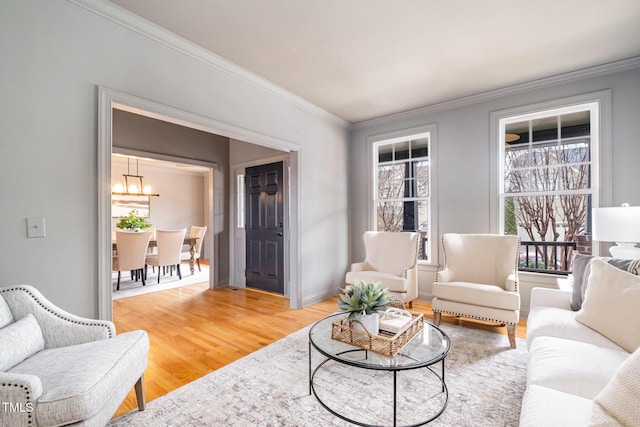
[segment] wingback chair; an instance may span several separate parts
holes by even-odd
[[[0,409],[0,426],[104,426],[111,418],[135,384],[139,410],[145,410],[143,375],[146,368],[149,340],[146,331],[137,330],[116,335],[113,322],[82,318],[66,312],[49,301],[35,288],[25,285],[0,288],[0,399],[4,407]]]
[[[418,295],[418,281],[417,262],[420,239],[420,234],[411,232],[380,232],[368,231],[363,234],[365,250],[365,261],[352,264],[351,269],[346,275],[345,280],[347,284],[352,284],[358,279],[368,282],[380,282],[382,287],[388,289],[394,299],[405,303],[410,307]]]
[[[437,272],[435,282],[432,289],[432,306],[434,314],[434,322],[438,327],[442,312],[457,316],[497,322],[507,327],[510,346],[515,349],[515,328],[519,320],[520,302],[517,273],[520,242],[518,236],[482,234],[461,234],[447,233],[442,236],[442,243],[444,258],[444,270]]]

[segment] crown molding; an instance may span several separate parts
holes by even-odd
[[[444,111],[498,98],[550,86],[561,84],[566,82],[579,80],[640,68],[640,56],[618,61],[570,72],[548,77],[464,97],[398,113],[358,122],[352,124],[352,130],[356,130],[413,118]]]
[[[68,0],[66,1],[87,10],[139,34],[186,55],[218,70],[231,75],[270,93],[282,99],[291,104],[304,109],[319,117],[347,130],[351,128],[351,124],[319,107],[248,70],[202,47],[179,36],[116,5],[105,0]]]

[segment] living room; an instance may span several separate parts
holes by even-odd
[[[298,203],[292,211],[292,262],[288,271],[292,286],[291,305],[298,309],[334,296],[350,263],[363,259],[362,234],[373,227],[370,191],[372,145],[380,140],[430,131],[436,151],[432,214],[432,261],[420,264],[420,299],[430,300],[430,285],[443,261],[437,243],[445,232],[474,233],[498,233],[498,223],[493,154],[497,148],[497,122],[491,113],[605,92],[610,104],[603,110],[601,147],[608,147],[609,158],[601,158],[600,206],[640,205],[637,185],[640,175],[635,159],[640,158],[640,124],[636,113],[640,107],[639,11],[635,2],[613,1],[614,6],[568,2],[582,17],[581,22],[606,21],[608,36],[598,33],[599,43],[592,38],[594,56],[578,62],[564,62],[550,74],[531,69],[549,62],[543,50],[532,50],[525,59],[514,54],[518,46],[508,44],[511,34],[502,34],[503,46],[474,46],[474,50],[504,50],[504,55],[492,60],[503,68],[521,67],[521,77],[471,93],[468,83],[499,73],[495,68],[453,67],[442,73],[457,73],[459,85],[436,100],[382,113],[342,118],[196,46],[106,2],[85,0],[59,1],[3,1],[1,15],[3,67],[1,112],[4,142],[0,148],[2,189],[0,263],[6,285],[22,283],[33,285],[58,306],[79,316],[108,319],[102,284],[110,280],[110,270],[100,252],[109,236],[97,235],[110,183],[103,182],[99,140],[108,139],[100,121],[101,88],[164,106],[166,115],[176,111],[188,112],[203,128],[224,132],[225,136],[291,153],[295,160],[292,169],[298,184]],[[555,287],[555,278],[523,273],[523,316],[528,308],[528,293],[533,286]],[[26,238],[25,218],[40,217],[46,220],[46,237],[38,239]],[[564,46],[565,61],[576,55],[574,42],[587,34],[563,37],[565,27],[554,42]],[[441,87],[423,85],[423,92],[437,92]],[[360,110],[382,96],[372,93],[375,99],[362,102]],[[221,228],[228,233],[230,226],[226,217]]]

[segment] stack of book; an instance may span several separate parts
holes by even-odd
[[[390,333],[395,334],[399,332],[411,322],[413,317],[412,317],[411,313],[405,310],[394,308],[390,308],[380,316],[379,325],[379,329]]]

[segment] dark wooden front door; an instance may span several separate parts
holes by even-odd
[[[269,164],[248,168],[245,172],[246,194],[246,286],[280,294],[284,294],[284,258],[283,195],[283,162]]]

